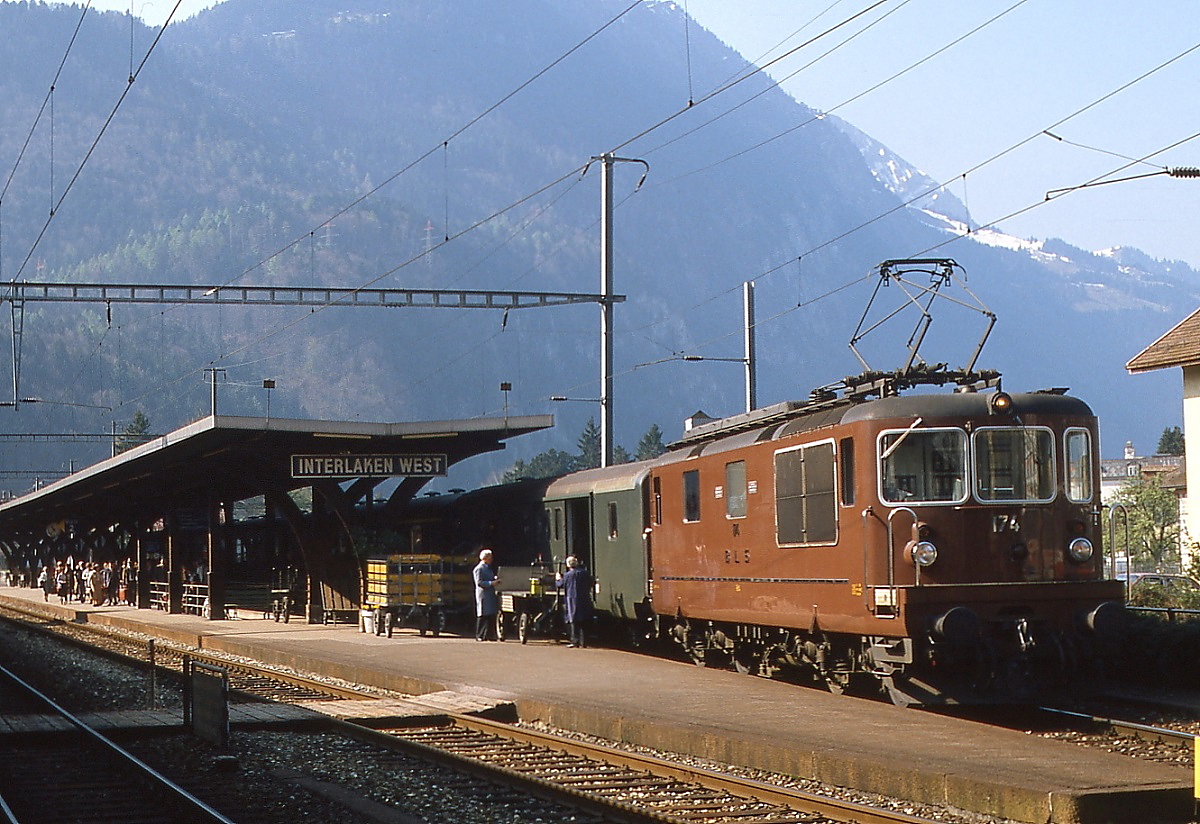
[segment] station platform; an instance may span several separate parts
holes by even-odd
[[[212,622],[199,617],[122,607],[65,606],[43,602],[40,590],[0,588],[0,600],[62,619],[124,628],[187,644],[418,696],[446,691],[514,704],[519,718],[605,738],[922,802],[947,805],[1002,821],[1071,824],[1187,821],[1193,812],[1193,775],[1189,768],[1149,762],[962,720],[631,652],[600,648],[573,649],[551,641],[485,643],[454,635],[421,636],[414,630],[398,630],[391,639],[362,632],[358,626],[284,623],[256,618]]]

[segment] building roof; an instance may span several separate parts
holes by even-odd
[[[339,459],[348,467],[347,458],[393,453],[409,456],[445,456],[438,466],[446,467],[475,454],[502,449],[507,439],[553,426],[552,415],[459,420],[379,423],[224,416],[211,416],[84,469],[50,485],[0,505],[0,542],[21,531],[36,531],[53,522],[68,518],[100,525],[162,512],[166,508],[201,504],[210,497],[230,502],[261,494],[270,489],[291,490],[314,482],[293,474],[293,458],[309,456]],[[342,479],[353,478],[348,469]]]
[[[1171,367],[1182,367],[1200,364],[1200,309],[1198,309],[1129,361],[1126,365],[1127,370],[1133,373],[1148,371]]]

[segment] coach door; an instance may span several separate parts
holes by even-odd
[[[592,499],[590,495],[582,497],[554,501],[547,504],[550,533],[550,548],[551,554],[556,563],[562,563],[568,555],[576,555],[588,568],[592,567],[592,528],[591,511]]]

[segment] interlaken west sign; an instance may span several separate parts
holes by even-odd
[[[389,454],[337,454],[291,455],[291,476],[296,479],[310,479],[415,476],[427,477],[446,476],[448,467],[448,458],[447,454],[413,453],[393,453]]]

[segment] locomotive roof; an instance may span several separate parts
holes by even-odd
[[[957,392],[949,394],[904,395],[877,399],[857,405],[848,410],[842,419],[844,423],[899,417],[921,416],[926,418],[947,417],[973,417],[989,414],[988,401],[992,393]],[[1094,413],[1083,400],[1063,394],[1057,389],[1036,392],[1011,394],[1013,401],[1013,412],[1016,416],[1044,414],[1090,416]]]
[[[752,442],[808,431],[835,424],[892,418],[978,417],[989,414],[988,403],[991,393],[967,392],[898,395],[868,400],[840,398],[814,402],[789,401],[695,427],[670,446],[677,459],[681,450],[689,450],[692,455],[734,448]],[[1062,389],[1012,394],[1016,416],[1044,414],[1091,416],[1093,410],[1082,400],[1064,394]]]

